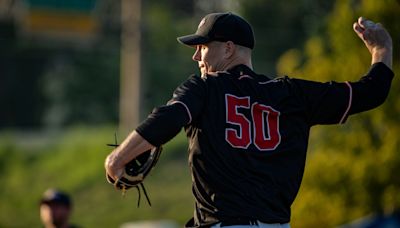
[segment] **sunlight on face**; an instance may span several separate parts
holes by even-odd
[[[223,69],[224,57],[224,43],[222,42],[218,42],[214,41],[206,44],[196,45],[196,50],[192,58],[193,60],[198,62],[199,70],[200,68],[201,74],[225,70]]]

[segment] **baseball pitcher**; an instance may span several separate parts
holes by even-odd
[[[189,143],[189,163],[193,184],[192,188],[195,199],[194,217],[187,222],[186,227],[215,227],[234,226],[290,227],[291,206],[298,192],[304,171],[310,128],[318,124],[344,124],[350,115],[376,108],[384,102],[388,94],[393,76],[392,68],[392,41],[390,36],[382,25],[360,17],[353,25],[354,31],[364,43],[371,54],[372,62],[367,73],[355,82],[316,82],[287,77],[271,78],[253,71],[251,56],[255,41],[251,25],[241,17],[232,13],[215,13],[207,15],[200,21],[196,33],[178,38],[179,42],[194,48],[193,60],[197,62],[202,76],[193,75],[178,86],[169,102],[165,105],[157,108],[106,158],[105,167],[108,176],[116,180],[124,174],[124,168],[127,163],[142,153],[164,144],[173,138],[184,127]]]

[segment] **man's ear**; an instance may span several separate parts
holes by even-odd
[[[236,46],[232,41],[228,41],[226,42],[225,43],[225,58],[229,59],[230,58],[233,56],[236,50]]]

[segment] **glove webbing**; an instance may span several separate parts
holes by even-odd
[[[143,184],[144,183],[139,183],[139,185],[144,193],[147,201],[149,205],[150,207],[151,205],[151,203],[145,188]],[[138,198],[137,207],[141,206],[140,205],[141,197],[141,192],[139,187],[138,186],[134,186],[137,190],[138,194]],[[117,142],[117,135],[115,132],[115,143],[113,144],[107,144],[107,146],[111,146],[116,148],[120,145]],[[127,188],[126,190],[126,187],[128,187],[124,184],[122,184],[122,195],[125,196]],[[119,189],[117,186],[119,182],[119,179],[116,179],[114,183],[114,187],[119,190]]]

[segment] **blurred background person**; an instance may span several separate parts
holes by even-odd
[[[72,212],[72,202],[70,197],[67,193],[54,189],[47,189],[44,193],[42,198],[40,202],[40,214],[41,220],[45,228],[77,228],[77,226],[69,223],[70,216]]]

